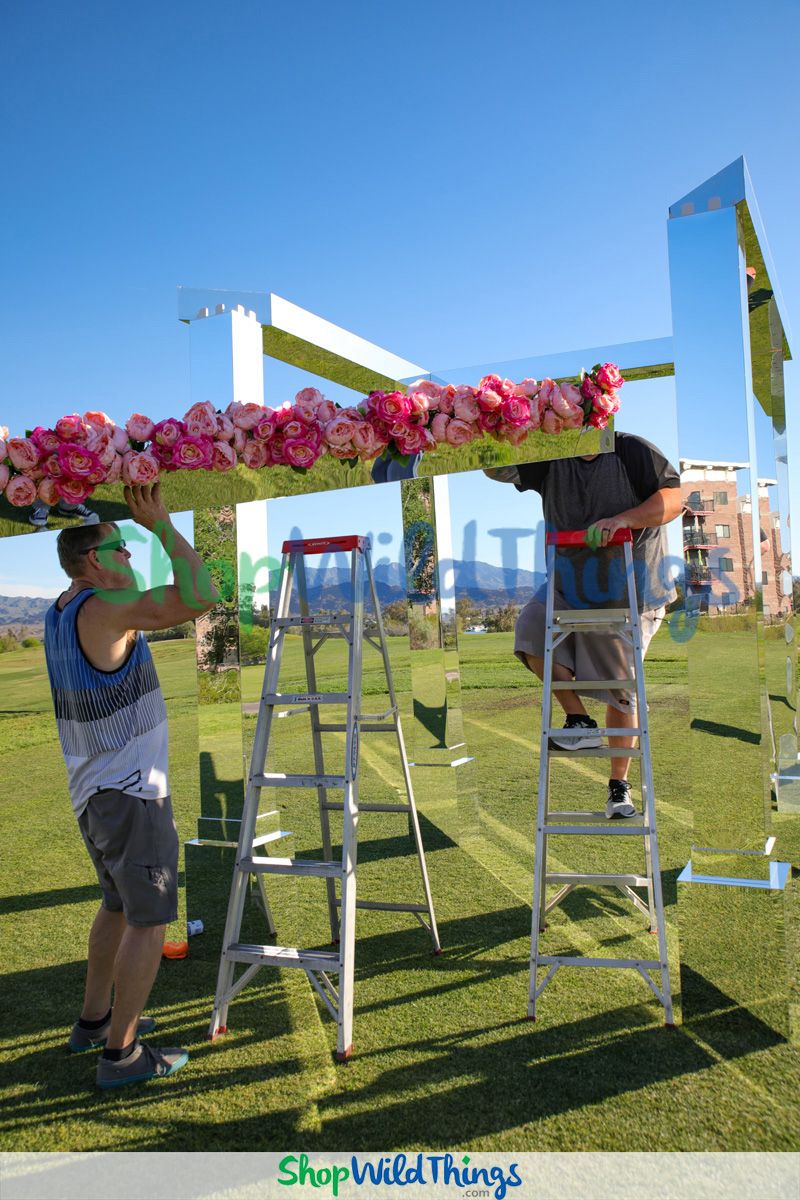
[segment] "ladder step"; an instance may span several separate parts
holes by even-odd
[[[612,967],[642,969],[658,969],[663,970],[665,965],[657,960],[630,959],[594,958],[578,956],[538,956],[538,965],[554,965],[558,966],[565,965],[591,967]]]
[[[610,608],[606,609],[584,608],[582,609],[556,609],[553,614],[554,622],[559,623],[566,621],[570,622],[583,620],[600,623],[618,621],[630,618],[630,608]]]
[[[642,736],[642,729],[633,727],[629,728],[613,727],[591,728],[580,727],[568,729],[561,727],[554,727],[545,731],[548,737],[562,737],[575,740],[587,737],[625,736],[638,737]]]
[[[303,876],[327,878],[336,878],[343,874],[343,866],[341,862],[333,861],[318,861],[286,858],[249,856],[242,859],[239,865],[239,870],[251,873]]]
[[[637,748],[629,748],[621,747],[615,748],[604,746],[598,748],[570,750],[566,749],[549,749],[548,753],[551,758],[560,757],[570,758],[587,757],[621,757],[634,759],[642,757],[642,751]]]
[[[274,618],[272,622],[273,627],[278,628],[312,626],[328,626],[351,625],[353,619],[351,616],[339,618],[322,618],[311,616],[296,616],[292,617]]]
[[[232,943],[225,952],[225,957],[228,961],[284,967],[292,967],[322,971],[338,971],[340,967],[338,955],[327,952],[301,949],[290,947],[237,943]]]
[[[587,680],[553,681],[551,685],[553,690],[572,690],[576,689],[591,690],[616,690],[632,688],[636,686],[636,680],[632,678],[612,680]]]
[[[358,803],[358,813],[370,812],[401,813],[408,813],[412,810],[410,804],[394,803]],[[322,805],[323,809],[331,811],[344,811],[344,806],[343,802],[327,802]]]
[[[396,723],[376,722],[359,722],[359,732],[363,733],[376,732],[384,732],[391,731],[396,732],[398,727]],[[344,723],[320,723],[317,727],[320,732],[347,732],[347,725]]]
[[[605,819],[604,825],[590,823],[576,824],[564,824],[547,821],[544,826],[545,831],[550,835],[568,835],[601,836],[611,835],[620,836],[644,836],[654,832],[649,828],[644,826],[640,820],[638,824],[629,819],[630,823],[624,824],[617,818],[610,820]]]
[[[348,693],[339,692],[337,693],[266,693],[262,695],[261,701],[265,706],[319,704],[327,703],[334,704],[347,704],[350,698]]]
[[[606,825],[610,823],[604,811],[559,811],[557,812],[548,812],[545,819],[550,822],[565,824],[597,824]],[[638,822],[640,827],[642,822],[642,816],[638,813],[635,817],[615,818],[612,824],[629,826]]]
[[[356,900],[356,909],[398,912],[427,913],[429,912],[428,906],[424,904],[381,902],[376,901]],[[337,898],[336,903],[337,907],[341,907],[341,900]]]
[[[251,780],[252,785],[259,788],[274,787],[281,787],[314,788],[318,787],[331,788],[344,788],[347,782],[345,776],[333,775],[311,775],[276,773],[265,773],[265,774],[253,776]]]
[[[630,874],[587,873],[558,872],[554,873],[547,872],[546,882],[556,884],[576,884],[587,883],[612,886],[625,885],[630,887],[643,886],[648,886],[650,881],[646,876]]]

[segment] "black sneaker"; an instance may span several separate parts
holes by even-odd
[[[630,785],[624,780],[609,780],[608,787],[608,795],[606,807],[606,815],[608,819],[625,818],[636,816],[636,809],[632,801]]]
[[[31,511],[28,517],[28,522],[37,529],[47,529],[50,507],[37,499],[34,503]]]
[[[563,730],[587,730],[586,734],[582,736],[577,733],[571,736],[550,736],[550,743],[551,747],[568,750],[574,750],[596,748],[602,746],[602,738],[593,732],[598,728],[596,721],[585,715],[567,715]]]

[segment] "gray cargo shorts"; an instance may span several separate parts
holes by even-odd
[[[587,632],[570,634],[557,647],[554,654],[556,662],[568,669],[577,680],[607,680],[632,678],[634,674],[633,649],[624,638],[612,633]],[[539,594],[522,608],[516,623],[514,653],[527,666],[524,654],[543,658],[546,609],[543,595]],[[620,712],[636,712],[636,692],[624,688],[605,691],[588,690],[583,692],[578,688],[576,693],[605,702]],[[666,610],[662,607],[640,614],[640,620],[643,655],[662,621]],[[554,609],[567,609],[571,607],[557,590],[554,597]]]
[[[170,923],[177,918],[177,875],[179,843],[169,795],[162,799],[145,799],[113,789],[107,789],[94,794],[78,820],[79,828],[95,868],[103,896],[103,907],[112,912],[123,912],[127,923],[137,927],[147,927]]]

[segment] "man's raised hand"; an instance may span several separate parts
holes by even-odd
[[[158,525],[170,525],[170,519],[169,514],[161,499],[160,484],[157,480],[153,485],[140,485],[124,486],[124,496],[132,516],[137,523],[152,532]]]

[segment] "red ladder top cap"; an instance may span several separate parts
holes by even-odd
[[[369,539],[363,536],[355,535],[337,536],[298,540],[287,540],[283,542],[282,553],[319,554],[329,552],[358,550],[362,552],[369,548]]]
[[[586,530],[573,530],[567,531],[547,532],[546,537],[546,544],[560,546],[576,546],[586,545]],[[617,531],[606,545],[619,545],[633,541],[633,535],[630,529],[625,528]]]

